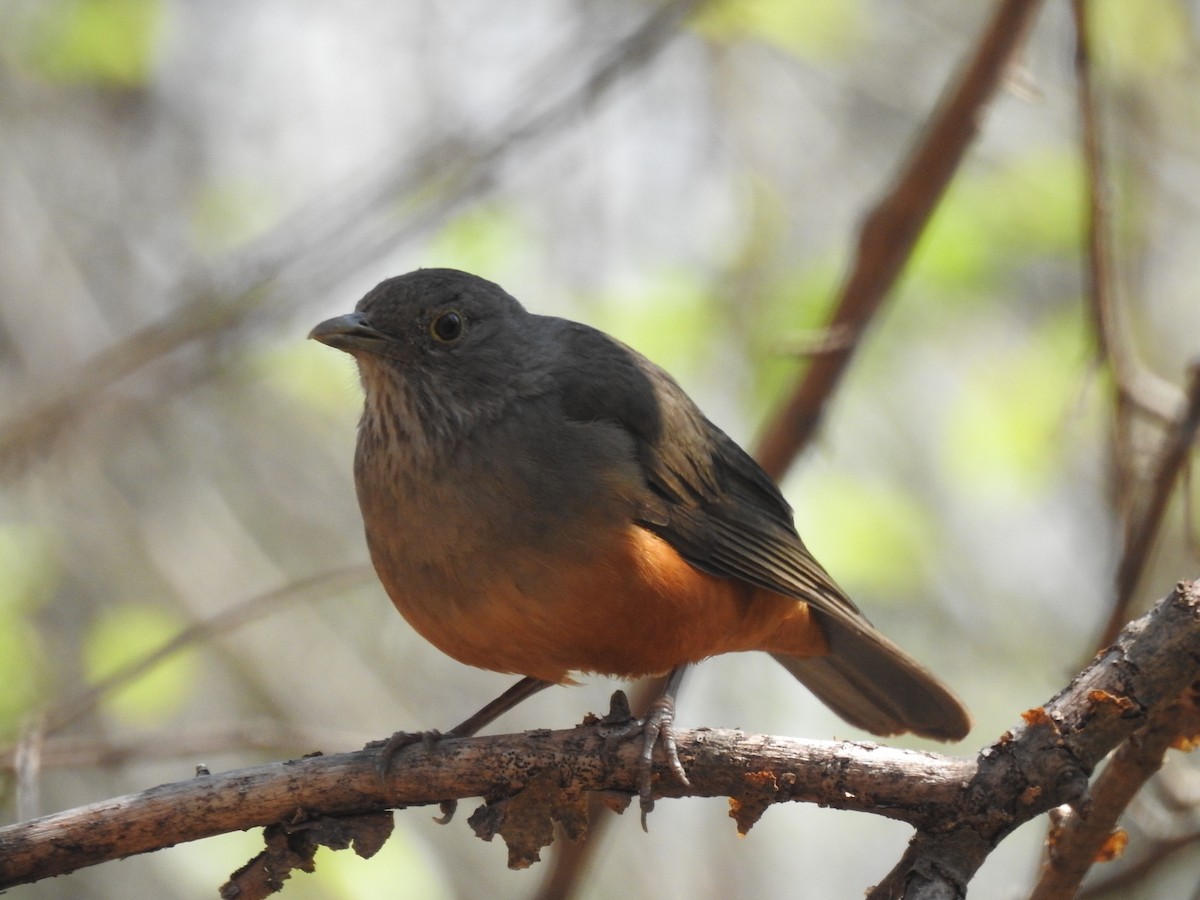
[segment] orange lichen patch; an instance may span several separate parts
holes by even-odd
[[[731,797],[729,815],[737,824],[737,832],[740,837],[744,837],[759,819],[770,804],[770,800],[766,800],[761,797],[746,798],[741,800]]]
[[[1042,725],[1054,726],[1053,720],[1041,706],[1024,711],[1021,715],[1024,722],[1031,727]]]
[[[1115,711],[1121,714],[1135,712],[1138,708],[1136,703],[1127,697],[1119,697],[1103,690],[1093,690],[1088,693],[1088,698],[1091,703],[1097,705],[1105,705],[1115,707]]]
[[[1095,856],[1095,862],[1110,862],[1120,858],[1129,843],[1129,834],[1123,829],[1115,829],[1107,838]]]
[[[760,789],[769,787],[772,792],[778,791],[778,783],[774,773],[767,771],[759,771],[761,772],[746,773],[743,777],[743,779]]]
[[[740,820],[743,808],[743,803],[734,797],[729,797],[729,804],[730,808],[729,817],[734,819],[739,822],[738,831],[739,836],[744,836],[746,832],[740,825]]]
[[[1175,737],[1170,744],[1171,748],[1186,752],[1190,752],[1196,749],[1200,744],[1200,734],[1195,734],[1191,735],[1180,735]]]
[[[766,771],[745,773],[743,777],[750,789],[749,793],[740,797],[729,797],[730,809],[729,816],[736,821],[739,836],[745,836],[772,803],[778,791],[778,782],[773,773]]]

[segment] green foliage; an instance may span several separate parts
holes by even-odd
[[[792,249],[787,242],[791,217],[786,200],[771,180],[753,169],[748,169],[737,178],[745,224],[736,236],[738,242],[728,261],[727,268],[731,276],[750,275],[770,268],[775,257],[781,253],[786,254]]]
[[[1022,332],[1021,339],[1009,342],[999,340],[974,355],[972,363],[964,368],[957,403],[948,413],[942,445],[942,468],[955,490],[981,499],[1024,498],[1031,500],[1048,490],[1073,446],[1062,435],[1072,418],[1087,413],[1087,408],[1079,405],[1081,364],[1087,352],[1078,310],[1041,322],[1039,327]]]
[[[216,255],[229,251],[264,233],[275,221],[278,205],[260,183],[242,181],[205,185],[194,195],[191,213],[191,224],[200,251]]]
[[[800,58],[815,60],[834,59],[855,49],[864,39],[869,20],[857,0],[734,0],[720,0],[704,6],[692,22],[692,27],[707,38],[718,41],[755,40],[773,45]]]
[[[11,616],[9,609],[0,610],[0,681],[5,687],[0,693],[0,735],[10,736],[16,733],[23,719],[38,703],[45,681],[43,659],[36,630],[26,620]]]
[[[1077,157],[1060,152],[1034,150],[1007,167],[962,175],[951,187],[917,244],[907,276],[915,282],[958,295],[961,288],[977,293],[1008,273],[1015,263],[1025,265],[1031,256],[1074,253],[1081,239],[1084,207],[1082,171]]]
[[[1193,29],[1184,5],[1176,0],[1089,0],[1088,7],[1095,55],[1102,70],[1120,79],[1152,78],[1185,65],[1193,53]]]
[[[831,255],[818,262],[808,261],[803,269],[792,270],[767,285],[759,299],[760,306],[754,316],[755,374],[754,404],[757,418],[764,418],[794,384],[800,368],[798,364],[827,338],[825,327],[844,268],[843,260]]]
[[[145,83],[151,69],[163,12],[161,0],[50,0],[39,7],[33,29],[33,39],[23,55],[27,64],[42,77],[53,81],[91,83],[119,87],[136,87]]]
[[[453,218],[437,235],[422,258],[422,267],[450,267],[464,270],[503,284],[506,273],[522,270],[522,261],[530,258],[531,239],[526,229],[511,210],[499,204],[483,204]]]
[[[680,270],[662,270],[634,288],[595,298],[595,313],[590,318],[594,325],[628,344],[669,371],[679,375],[710,357],[713,338],[719,323],[717,309],[702,277]]]
[[[46,538],[37,530],[28,526],[6,525],[0,527],[0,571],[4,578],[0,582],[0,610],[27,615],[37,610],[48,599],[57,574],[57,564]]]
[[[797,500],[797,524],[802,536],[815,556],[851,595],[869,593],[885,600],[898,600],[924,583],[929,548],[937,546],[935,530],[929,519],[930,507],[907,488],[882,480],[852,479],[840,473],[825,471],[817,475],[814,468],[804,470],[801,496]]]
[[[437,855],[414,842],[412,832],[399,826],[377,854],[367,861],[350,852],[321,848],[317,853],[315,878],[295,873],[288,889],[304,887],[296,896],[322,900],[326,898],[345,898],[349,900],[364,900],[381,897],[439,900],[454,896],[443,875],[436,867]]]
[[[83,649],[83,668],[89,683],[96,684],[129,664],[141,659],[164,644],[181,630],[182,623],[160,607],[144,603],[127,603],[104,609],[92,624],[85,638]],[[194,682],[195,658],[187,654],[175,654],[137,679],[106,697],[103,704],[105,709],[129,724],[142,725],[157,724],[180,708]]]
[[[361,391],[358,386],[357,370],[352,360],[344,354],[332,352],[327,347],[305,340],[303,332],[295,331],[287,343],[263,346],[247,359],[248,375],[277,394],[320,412],[322,417],[333,422],[339,431],[352,429],[361,409]],[[353,305],[348,302],[346,306],[347,313]]]
[[[920,238],[904,278],[904,291],[921,297],[917,309],[930,308],[930,303],[952,301],[956,311],[978,316],[978,304],[964,310],[963,300],[987,300],[990,287],[1011,276],[1014,268],[1026,269],[1031,258],[1067,258],[1076,253],[1082,236],[1083,182],[1079,161],[1071,154],[1049,151],[1031,151],[1004,168],[959,175]],[[756,320],[761,330],[755,341],[763,349],[757,362],[756,402],[765,414],[794,383],[806,347],[820,344],[847,262],[832,253],[823,260],[782,276],[764,290]],[[872,366],[881,360],[869,354],[856,365]],[[940,307],[933,320],[948,325]]]

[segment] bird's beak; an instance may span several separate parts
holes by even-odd
[[[358,350],[375,351],[388,339],[385,334],[369,326],[362,313],[357,312],[332,318],[322,322],[312,329],[308,337],[340,350],[352,353]]]

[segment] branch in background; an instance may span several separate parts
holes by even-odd
[[[1116,578],[1116,594],[1110,614],[1099,643],[1101,647],[1111,640],[1128,614],[1138,584],[1164,517],[1171,497],[1200,431],[1200,363],[1192,366],[1184,406],[1173,423],[1163,436],[1146,501],[1130,512],[1123,537],[1122,552]]]
[[[933,879],[958,897],[990,851],[1022,822],[1064,803],[1086,808],[1090,772],[1111,749],[1140,732],[1198,676],[1200,655],[1200,584],[1184,585],[1124,631],[1116,645],[1077,676],[1066,689],[971,760],[859,743],[804,741],[720,730],[681,731],[678,746],[692,784],[685,787],[663,770],[654,784],[658,796],[728,796],[739,832],[746,833],[773,802],[797,801],[878,814],[914,824],[918,830],[902,862],[872,897],[920,896]],[[105,861],[230,831],[269,825],[262,866],[284,865],[271,876],[280,881],[295,867],[310,866],[313,841],[344,847],[357,841],[360,854],[369,855],[386,839],[388,809],[479,796],[487,801],[469,821],[485,840],[499,833],[508,843],[511,867],[529,866],[552,839],[555,820],[572,836],[586,831],[587,791],[600,791],[612,805],[624,806],[638,789],[640,743],[616,739],[628,723],[593,718],[573,730],[451,740],[407,747],[383,779],[378,772],[378,750],[304,759],[197,778],[0,829],[0,890]],[[299,853],[293,835],[310,849]]]
[[[1112,479],[1117,511],[1123,526],[1122,552],[1116,575],[1112,607],[1098,645],[1102,647],[1112,640],[1127,617],[1168,504],[1200,426],[1200,365],[1193,369],[1188,396],[1181,401],[1175,388],[1155,377],[1140,361],[1132,343],[1127,314],[1117,295],[1111,239],[1114,233],[1107,159],[1094,87],[1088,4],[1081,0],[1071,0],[1076,40],[1075,66],[1082,147],[1088,198],[1087,218],[1086,291],[1098,355],[1112,376],[1114,405]],[[1096,860],[1112,856],[1124,838],[1116,824],[1136,794],[1161,767],[1166,750],[1178,739],[1189,740],[1200,730],[1200,716],[1191,690],[1160,711],[1138,739],[1123,744],[1097,781],[1086,815],[1067,810],[1052,822],[1047,841],[1047,855],[1030,900],[1065,900],[1076,896],[1082,882]],[[1168,424],[1154,467],[1145,478],[1132,444],[1137,413],[1150,415]]]
[[[1116,296],[1112,244],[1113,225],[1105,146],[1102,139],[1093,77],[1088,4],[1083,0],[1071,0],[1076,39],[1075,63],[1082,148],[1088,194],[1086,286],[1098,354],[1113,376],[1115,409],[1114,487],[1119,514],[1124,524],[1122,555],[1117,572],[1113,606],[1098,645],[1110,642],[1129,615],[1129,608],[1170,497],[1200,423],[1200,370],[1194,371],[1186,398],[1173,386],[1155,377],[1140,361],[1130,343],[1131,331],[1123,308]],[[1144,484],[1132,447],[1132,414],[1137,411],[1149,414],[1172,427],[1163,440],[1148,499],[1139,503],[1139,488]]]
[[[212,754],[244,752],[250,750],[276,755],[294,752],[301,748],[317,745],[363,743],[364,737],[326,728],[295,727],[268,720],[258,720],[225,727],[209,725],[117,740],[102,738],[68,738],[44,739],[44,732],[34,732],[42,742],[37,750],[39,769],[90,768],[119,766],[142,760],[183,760],[195,766]],[[19,745],[0,751],[0,772],[19,770],[21,749]]]
[[[301,596],[335,594],[373,579],[374,571],[368,564],[360,564],[319,574],[243,600],[203,621],[192,624],[143,657],[132,661],[85,690],[38,713],[41,734],[54,733],[92,710],[106,696],[141,677],[168,658],[194,645],[232,631],[268,615],[285,603],[295,603]],[[0,750],[0,760],[7,751]]]
[[[1118,418],[1127,417],[1134,409],[1163,421],[1171,421],[1180,400],[1177,388],[1159,378],[1141,363],[1130,341],[1132,332],[1124,309],[1115,292],[1114,259],[1111,238],[1114,232],[1105,144],[1102,140],[1097,101],[1094,89],[1090,33],[1088,24],[1089,6],[1085,0],[1071,0],[1076,38],[1075,67],[1080,123],[1080,133],[1087,188],[1087,251],[1085,271],[1086,294],[1099,355],[1112,374],[1116,396]],[[1130,446],[1119,447],[1119,464],[1132,476],[1132,455]],[[1118,423],[1118,429],[1127,440],[1128,421]]]
[[[222,338],[252,321],[294,313],[299,302],[324,293],[415,235],[425,233],[489,189],[500,167],[515,151],[554,134],[582,108],[604,99],[619,84],[655,60],[703,0],[668,0],[648,15],[636,28],[615,43],[579,83],[548,104],[542,101],[547,87],[561,80],[561,52],[531,79],[528,91],[514,102],[510,125],[485,141],[472,141],[457,135],[434,141],[417,158],[389,164],[357,186],[342,186],[296,213],[215,271],[202,269],[182,279],[178,291],[183,299],[166,318],[126,336],[65,374],[59,383],[36,394],[0,425],[0,477],[12,477],[116,383],[185,346]],[[188,365],[212,365],[212,359],[189,360]],[[396,209],[406,209],[406,216],[396,217]]]
[[[1112,896],[1124,898],[1129,896],[1128,889],[1140,882],[1181,851],[1191,848],[1200,843],[1200,830],[1157,841],[1143,857],[1103,880],[1093,882],[1077,894],[1078,900],[1096,900],[1101,897]]]
[[[95,684],[37,713],[23,729],[15,745],[0,750],[0,769],[11,768],[15,775],[18,815],[22,818],[37,811],[41,771],[47,767],[73,764],[62,760],[72,756],[63,744],[47,741],[48,737],[94,709],[106,696],[134,681],[177,653],[270,614],[286,602],[293,602],[305,594],[336,593],[375,577],[370,565],[359,565],[320,574],[244,600],[205,620],[188,626],[154,650],[120,668]],[[94,755],[94,765],[115,764],[130,756],[156,753],[144,747],[122,751],[103,742],[89,742],[86,752]],[[173,735],[174,747],[193,747]],[[261,740],[245,740],[244,747],[262,746]],[[77,741],[73,749],[78,759],[80,747]],[[199,747],[212,746],[201,740]]]
[[[848,336],[846,343],[814,358],[792,394],[759,441],[758,459],[768,473],[778,481],[816,430],[824,408],[847,367],[861,337],[906,264],[919,237],[978,130],[986,108],[1003,82],[1011,57],[1021,45],[1041,0],[1001,0],[975,51],[956,82],[949,87],[923,137],[886,194],[868,216],[860,232],[856,258],[840,292],[840,299],[828,326],[828,333]]]
[[[1104,148],[1101,138],[1092,77],[1092,57],[1087,5],[1081,0],[1071,0],[1075,37],[1074,63],[1080,136],[1086,187],[1086,251],[1084,257],[1085,300],[1094,336],[1096,356],[1112,378],[1111,446],[1107,460],[1109,500],[1114,505],[1117,520],[1127,525],[1133,513],[1133,500],[1136,495],[1137,467],[1133,444],[1134,427],[1132,397],[1122,386],[1130,366],[1129,331],[1124,327],[1127,317],[1113,296],[1115,284],[1111,243],[1111,201]]]

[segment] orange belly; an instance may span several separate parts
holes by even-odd
[[[806,604],[738,581],[706,574],[687,563],[662,538],[631,524],[625,533],[580,564],[500,563],[486,584],[457,597],[419,597],[380,574],[397,608],[420,634],[444,652],[463,663],[495,671],[516,673],[556,682],[567,681],[572,671],[631,677],[664,673],[677,665],[728,652],[760,650],[796,656],[827,654],[828,643]]]

